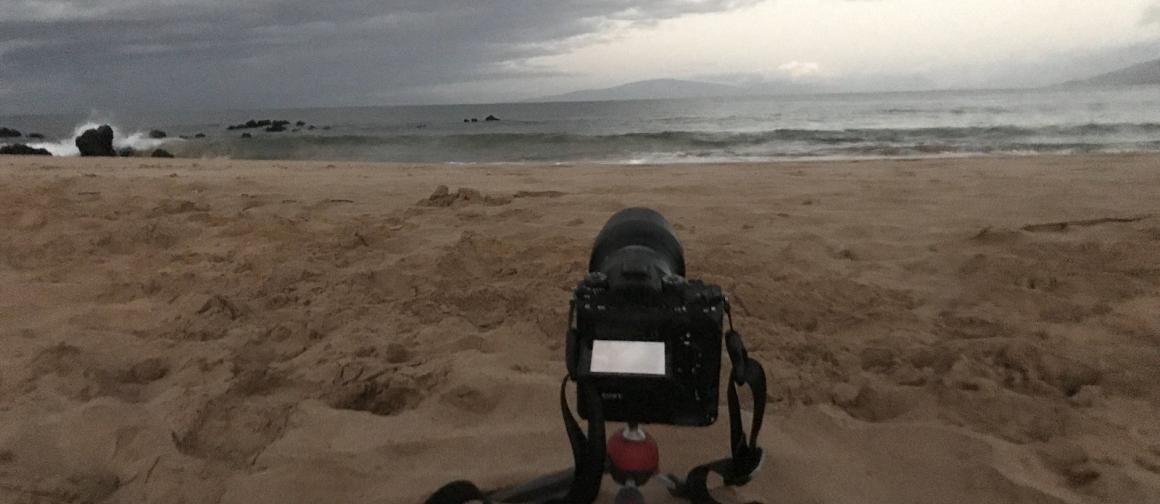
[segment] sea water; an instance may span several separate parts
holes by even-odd
[[[961,91],[551,103],[528,103],[141,113],[99,109],[79,114],[0,117],[0,125],[45,134],[46,140],[0,139],[0,143],[27,143],[64,155],[76,155],[73,138],[87,127],[107,122],[117,130],[117,146],[145,150],[162,147],[182,157],[375,161],[419,163],[644,163],[748,161],[1096,153],[1160,152],[1160,87]],[[286,132],[226,129],[250,119],[280,119],[292,121]],[[170,137],[157,142],[143,134],[152,129],[164,130]],[[484,121],[487,115],[497,116],[498,121]]]

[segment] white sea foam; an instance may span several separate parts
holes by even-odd
[[[88,130],[98,128],[106,123],[89,121],[75,127],[72,133],[69,137],[49,142],[27,143],[30,147],[48,150],[53,156],[79,156],[80,152],[75,143],[75,139]],[[116,126],[110,125],[114,132],[113,145],[115,149],[131,148],[136,151],[150,151],[174,140],[170,138],[154,139],[149,137],[148,132],[136,131],[126,135]]]

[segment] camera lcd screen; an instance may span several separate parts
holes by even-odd
[[[666,372],[665,344],[661,342],[627,341],[616,340],[593,340],[590,371],[594,373],[615,374],[635,374],[664,376]]]

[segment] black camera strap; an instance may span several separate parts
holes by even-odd
[[[699,504],[717,504],[708,491],[707,480],[710,473],[718,473],[726,486],[742,486],[748,483],[763,461],[764,453],[757,443],[764,416],[766,401],[766,379],[764,370],[760,363],[749,357],[739,333],[733,328],[730,306],[726,302],[725,312],[729,322],[729,329],[725,336],[725,343],[732,365],[728,388],[728,404],[730,420],[731,456],[692,468],[683,482],[669,476],[675,486],[672,491],[675,495]],[[741,414],[737,385],[746,385],[750,390],[753,401],[753,413],[750,432],[746,437]]]
[[[574,469],[542,477],[519,486],[485,493],[470,481],[456,481],[443,486],[427,500],[425,504],[461,504],[475,501],[486,503],[584,504],[594,502],[599,493],[606,466],[605,423],[600,398],[596,388],[577,380],[577,395],[588,413],[587,432],[582,430],[567,401],[567,384],[575,375],[570,367],[570,374],[563,379],[560,390],[560,406],[574,460]],[[667,475],[673,495],[698,504],[718,504],[708,491],[707,480],[710,473],[720,474],[726,486],[741,486],[748,483],[763,461],[764,452],[757,444],[766,405],[766,378],[762,365],[748,356],[740,335],[733,327],[730,306],[725,302],[725,314],[729,321],[729,329],[725,335],[725,345],[732,364],[727,395],[730,420],[730,457],[694,467],[683,481],[672,475]],[[750,389],[753,401],[753,415],[750,432],[745,434],[737,385],[745,385]],[[569,347],[569,363],[575,337],[570,330]]]
[[[603,417],[603,410],[598,392],[593,387],[577,381],[578,398],[584,402],[588,413],[587,436],[582,432],[578,422],[569,408],[566,396],[566,385],[569,379],[565,377],[561,385],[560,398],[562,414],[574,458],[574,474],[566,496],[560,500],[549,500],[548,504],[590,503],[594,501],[599,493],[606,465],[605,424]]]

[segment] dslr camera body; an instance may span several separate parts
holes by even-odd
[[[629,208],[614,215],[598,235],[589,264],[589,273],[574,290],[566,351],[567,369],[580,388],[593,388],[601,401],[603,419],[609,421],[706,427],[717,420],[724,317],[728,306],[719,286],[685,278],[683,249],[670,224],[658,212],[643,208]],[[580,416],[588,420],[590,406],[578,399]]]

